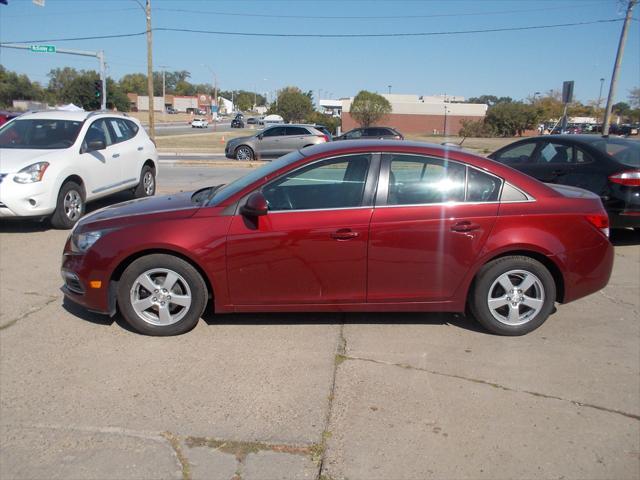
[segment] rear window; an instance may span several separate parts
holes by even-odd
[[[590,142],[591,146],[604,153],[621,164],[633,167],[640,167],[640,142],[631,140],[610,138],[606,139],[602,138],[595,141]]]

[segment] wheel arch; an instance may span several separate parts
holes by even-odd
[[[143,163],[142,168],[146,167],[144,166],[149,166],[152,170],[155,176],[157,170],[155,162],[151,159],[148,159]]]
[[[126,257],[121,259],[111,274],[110,278],[110,282],[118,282],[120,279],[125,269],[134,261],[142,257],[153,254],[161,254],[170,255],[181,259],[185,261],[195,268],[202,278],[205,283],[207,290],[207,296],[210,301],[215,299],[213,285],[209,277],[199,263],[192,258],[178,251],[166,248],[151,248],[133,253]]]
[[[523,256],[531,258],[541,263],[550,273],[554,280],[556,288],[556,301],[560,303],[564,302],[565,292],[565,279],[559,266],[550,258],[548,256],[534,250],[522,249],[516,249],[502,252],[486,259],[478,267],[474,273],[471,283],[467,291],[469,295],[472,292],[478,275],[483,266],[497,259],[510,256]]]
[[[60,184],[58,191],[59,192],[63,185],[70,181],[74,182],[80,186],[82,190],[82,194],[84,195],[84,200],[86,201],[87,194],[86,189],[85,183],[84,182],[80,176],[76,174],[70,174],[69,176],[68,174]]]

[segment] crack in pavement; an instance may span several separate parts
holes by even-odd
[[[326,443],[331,434],[328,430],[331,418],[333,406],[336,381],[338,367],[346,358],[346,350],[347,346],[344,334],[344,327],[345,313],[341,315],[342,322],[339,329],[334,360],[334,366],[331,385],[328,400],[328,406],[321,440],[315,459],[318,464],[318,479],[326,478],[323,473],[326,451]]]
[[[10,320],[6,323],[0,325],[0,331],[8,328],[14,325],[18,322],[28,317],[33,314],[38,312],[42,310],[55,301],[58,300],[58,297],[50,296],[46,296],[47,299],[43,305],[33,308],[27,312],[14,319]]]
[[[612,296],[607,294],[604,290],[600,290],[599,292],[601,296],[602,296],[613,303],[617,305],[623,305],[621,306],[631,307],[633,313],[638,314],[638,313],[637,309],[636,311],[637,305],[616,298]]]
[[[640,420],[640,415],[626,412],[597,405],[563,398],[538,392],[517,389],[484,380],[453,374],[440,372],[403,363],[396,363],[362,357],[345,355],[344,360],[362,361],[367,362],[413,370],[435,375],[457,379],[473,383],[489,386],[510,392],[521,393],[541,398],[556,400],[571,403],[577,406],[590,408],[605,412],[619,415],[636,420]]]
[[[269,451],[282,454],[308,456],[314,461],[318,461],[320,453],[324,447],[320,444],[292,444],[251,441],[227,440],[210,437],[186,436],[181,436],[168,431],[160,432],[139,431],[120,427],[108,427],[80,426],[36,423],[32,424],[2,424],[0,427],[44,429],[84,433],[94,433],[129,437],[152,441],[168,446],[181,470],[183,480],[192,480],[191,465],[182,445],[183,442],[187,448],[207,447],[222,453],[233,455],[242,466],[250,453],[257,453],[261,451]],[[239,471],[236,471],[236,478],[240,478]]]

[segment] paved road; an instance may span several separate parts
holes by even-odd
[[[561,306],[542,328],[524,337],[508,338],[489,335],[463,316],[439,314],[368,314],[208,315],[191,333],[175,338],[150,338],[131,332],[119,317],[112,319],[87,312],[61,300],[59,271],[60,253],[68,232],[51,230],[37,223],[0,223],[0,478],[5,479],[165,479],[338,479],[513,478],[636,479],[640,477],[640,239],[629,230],[616,236],[616,263],[610,285],[603,291],[575,303]],[[244,172],[242,168],[166,167],[159,177],[160,190],[166,192],[228,181]]]
[[[207,128],[194,128],[185,122],[170,124],[156,124],[156,136],[189,134],[208,133],[215,131],[231,131],[230,122],[212,124]]]

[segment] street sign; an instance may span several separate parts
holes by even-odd
[[[53,45],[30,45],[30,50],[31,52],[40,53],[56,53],[56,47]]]
[[[564,81],[563,84],[562,101],[564,104],[571,103],[573,100],[574,81]]]

